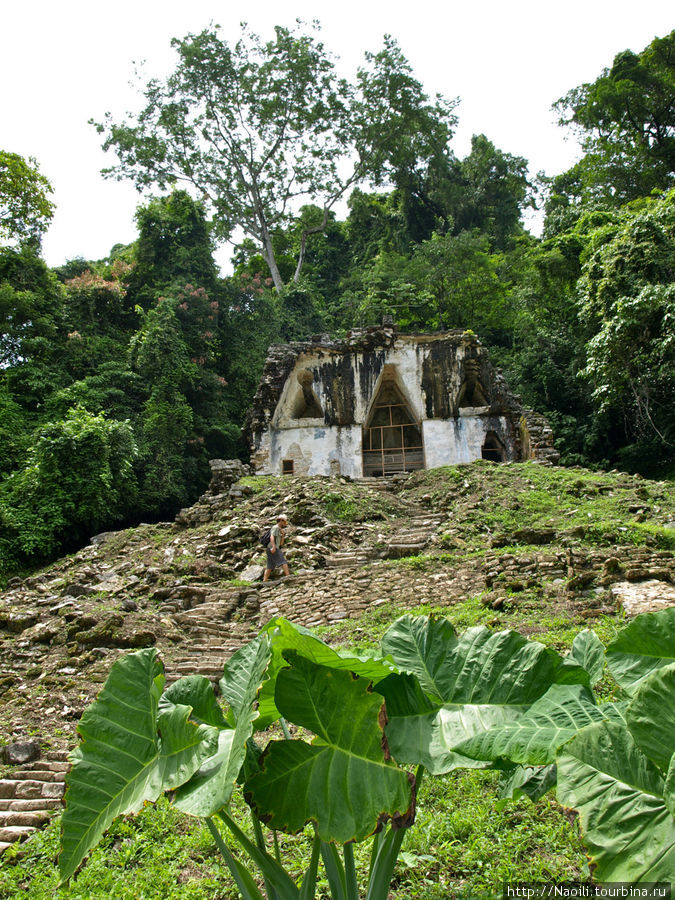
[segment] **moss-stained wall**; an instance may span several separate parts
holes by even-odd
[[[488,435],[497,440],[506,460],[521,458],[522,410],[501,376],[491,365],[488,354],[473,334],[458,331],[432,335],[400,335],[392,327],[352,333],[343,341],[323,340],[272,347],[246,428],[251,447],[253,464],[257,472],[280,475],[284,459],[296,474],[347,474],[353,477],[362,474],[361,448],[363,427],[368,424],[374,401],[382,385],[392,381],[407,405],[412,418],[422,425],[426,467],[478,459]]]

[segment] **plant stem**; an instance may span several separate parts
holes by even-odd
[[[321,840],[315,828],[312,848],[312,852],[309,866],[303,878],[301,888],[299,900],[314,900],[316,889],[316,879],[321,846]]]
[[[255,813],[251,809],[251,817],[257,846],[263,853],[266,852],[266,847],[261,825]],[[276,892],[266,876],[263,872],[263,878],[268,897],[268,900],[276,900]]]
[[[346,894],[347,900],[358,900],[358,885],[355,866],[353,846],[353,842],[348,842],[343,845],[343,851],[345,868],[346,884]]]
[[[216,825],[210,817],[207,817],[206,823],[222,855],[224,860],[230,871],[235,881],[244,900],[263,900],[262,895],[258,889],[250,873],[233,855],[224,842]]]
[[[292,737],[288,728],[286,721],[282,716],[279,720],[281,726],[284,737],[287,740],[292,740]]]

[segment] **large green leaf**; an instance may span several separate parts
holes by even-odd
[[[382,638],[382,649],[384,654],[389,654],[403,671],[416,675],[423,690],[430,697],[441,703],[450,690],[447,661],[450,651],[458,644],[455,630],[449,620],[423,616],[406,615],[395,621]]]
[[[558,775],[558,799],[563,805],[578,809],[585,842],[595,865],[594,877],[599,881],[651,882],[670,881],[675,870],[675,819],[664,803],[664,780],[656,767],[639,750],[626,727],[619,722],[604,721],[582,730],[562,748],[557,757]]]
[[[405,824],[413,814],[413,801],[409,776],[389,759],[383,734],[384,714],[382,697],[370,690],[368,679],[355,676],[350,672],[318,665],[293,651],[286,651],[286,659],[291,665],[278,674],[275,699],[280,713],[290,721],[311,730],[316,736],[311,745],[299,740],[271,742],[262,758],[262,770],[246,783],[246,796],[258,815],[273,828],[291,833],[301,830],[308,821],[314,821],[321,840],[341,842],[363,839],[374,831],[383,818],[393,817]]]
[[[498,808],[504,808],[508,799],[517,799],[525,795],[534,802],[555,786],[557,777],[557,769],[554,764],[542,766],[517,766],[512,770],[508,770],[502,774],[500,781],[499,800],[497,804]]]
[[[386,697],[388,723],[386,732],[392,754],[399,763],[422,764],[433,774],[441,774],[457,767],[481,767],[487,764],[468,757],[457,750],[459,745],[478,734],[520,718],[557,678],[561,664],[560,656],[539,643],[531,642],[514,631],[493,632],[481,627],[469,629],[458,639],[448,623],[430,618],[404,616],[395,623],[384,637],[383,647],[408,674],[391,676],[376,685],[376,690]],[[425,694],[423,684],[430,686],[431,694]]]
[[[166,703],[159,712],[159,700],[164,680],[155,648],[130,654],[115,662],[103,689],[94,703],[85,712],[77,728],[83,742],[71,755],[73,766],[67,778],[66,806],[61,823],[61,851],[59,863],[62,880],[72,876],[86,855],[117,816],[137,811],[145,801],[154,801],[163,790],[173,788],[182,779],[189,778],[206,756],[214,751],[217,735],[216,730],[206,725],[196,725],[188,721],[190,707]]]
[[[496,761],[501,759],[524,765],[536,766],[554,763],[557,749],[582,728],[606,718],[610,704],[605,708],[597,706],[590,690],[583,685],[560,685],[556,684],[521,717],[515,721],[493,727],[457,745],[458,752],[478,760]]]
[[[310,631],[283,618],[277,618],[270,621],[265,627],[264,632],[270,638],[272,654],[266,680],[259,694],[259,718],[256,722],[256,729],[263,730],[280,716],[274,700],[277,676],[281,670],[288,666],[285,656],[286,651],[295,651],[318,665],[324,665],[331,668],[349,671],[373,681],[379,681],[395,670],[395,666],[385,660],[366,658],[338,652],[313,635]]]
[[[632,693],[641,681],[657,669],[675,662],[675,606],[666,609],[637,616],[607,647],[606,656],[609,668],[616,681],[625,689]]]
[[[177,705],[184,705],[192,707],[191,719],[196,722],[211,725],[218,728],[223,728],[227,726],[221,709],[216,699],[212,685],[209,679],[200,675],[192,675],[181,678],[168,687],[160,699],[160,708],[167,701]]]
[[[665,786],[665,796],[666,806],[675,818],[675,752],[671,758]]]
[[[675,747],[675,663],[656,671],[642,680],[626,711],[626,723],[635,741],[645,755],[659,766],[663,772],[667,772]]]
[[[429,700],[422,690],[415,676],[405,674],[391,676],[376,685],[376,689],[386,700],[387,721],[386,732],[390,751],[399,764],[422,765],[433,775],[442,774],[458,767],[483,768],[489,764],[460,755],[452,749],[472,734],[512,720],[514,716],[521,714],[528,708],[524,705],[518,708],[496,705],[447,704],[441,707]]]
[[[190,706],[167,704],[160,701],[157,720],[159,736],[159,755],[157,763],[157,773],[152,777],[157,789],[157,797],[161,792],[172,790],[189,780],[197,770],[204,759],[211,755],[217,747],[218,729],[208,725],[196,725],[190,720],[192,710]]]
[[[263,678],[271,659],[270,639],[268,634],[263,633],[234,653],[226,663],[223,675],[219,683],[221,693],[230,706],[233,714],[233,724],[240,718],[242,711],[249,710],[261,684],[255,685],[255,679],[251,680],[251,672],[255,671]],[[260,669],[264,662],[265,668]]]
[[[257,714],[254,702],[270,661],[270,646],[266,635],[253,641],[229,660],[221,683],[225,688],[235,719],[235,727],[219,730],[217,751],[204,761],[193,777],[176,792],[174,802],[178,809],[191,815],[208,817],[213,815],[229,803],[239,773],[246,756],[246,744],[253,731],[253,724]]]
[[[383,651],[389,653],[400,668],[417,676],[423,689],[432,698],[444,703],[530,705],[543,694],[554,681],[561,662],[560,656],[537,642],[529,641],[514,630],[495,632],[481,626],[467,629],[458,639],[447,621],[424,617],[404,616],[391,626],[382,641]]]
[[[577,663],[588,673],[591,686],[602,678],[605,658],[605,647],[592,629],[584,629],[575,636],[569,658]]]

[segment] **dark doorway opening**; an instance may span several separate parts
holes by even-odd
[[[481,458],[497,462],[503,462],[505,459],[505,449],[504,445],[494,432],[488,432],[481,451]]]

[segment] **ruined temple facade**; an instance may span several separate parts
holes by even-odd
[[[521,407],[519,399],[510,392],[501,373],[492,366],[487,353],[473,333],[457,331],[432,334],[400,334],[392,326],[351,332],[344,340],[332,340],[325,334],[310,341],[271,346],[245,430],[250,446],[253,469],[259,474],[378,476],[482,459],[501,461],[529,459],[557,462],[551,431],[543,417]]]

